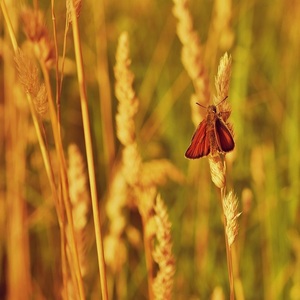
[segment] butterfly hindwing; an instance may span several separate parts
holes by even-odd
[[[224,152],[228,152],[234,149],[235,144],[231,133],[227,126],[226,125],[220,118],[216,118],[215,125],[215,134],[218,146],[220,151]]]

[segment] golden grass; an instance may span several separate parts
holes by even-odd
[[[31,7],[7,1],[0,1],[2,21],[0,44],[0,140],[0,299],[10,299],[285,299],[299,299],[299,214],[299,74],[299,40],[298,35],[300,6],[296,2],[272,1],[259,2],[220,0],[203,3],[185,0],[162,1],[85,1],[75,0],[42,2],[34,0]],[[207,159],[190,162],[183,157],[194,125],[198,126],[206,111],[194,103],[206,106],[216,104],[218,117],[222,118],[234,136],[235,148],[231,153],[218,153],[214,147]]]
[[[122,154],[122,173],[132,192],[133,201],[139,212],[142,220],[143,228],[144,249],[146,257],[146,261],[148,278],[148,293],[149,299],[162,299],[157,297],[157,289],[163,285],[165,275],[158,275],[160,279],[154,280],[154,263],[152,255],[153,249],[153,239],[155,232],[154,216],[158,214],[155,210],[155,200],[157,192],[157,185],[164,184],[167,176],[175,178],[182,178],[181,174],[171,163],[166,160],[162,161],[151,161],[143,164],[136,140],[136,131],[134,118],[138,111],[139,101],[132,87],[134,76],[130,69],[129,43],[128,34],[125,32],[120,35],[116,56],[115,74],[116,80],[116,95],[119,102],[118,107],[118,112],[116,116],[117,132],[118,138],[124,147]],[[168,300],[171,296],[171,290],[167,287],[166,294]],[[167,211],[161,206],[165,218]],[[162,215],[157,217],[160,222],[167,220],[162,220]],[[160,197],[157,205],[161,205]],[[168,281],[172,281],[171,275]],[[164,223],[159,226],[164,226]]]

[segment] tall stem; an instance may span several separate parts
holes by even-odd
[[[224,200],[226,192],[226,188],[224,187],[222,188],[221,189],[221,198],[223,214],[223,220],[224,230],[226,249],[227,263],[229,280],[230,288],[230,300],[234,300],[235,299],[234,292],[234,279],[233,274],[232,259],[232,255],[230,245],[229,245],[227,236],[226,231],[226,219],[224,209]]]
[[[147,273],[148,283],[148,290],[149,300],[153,300],[154,299],[153,290],[153,264],[152,253],[151,238],[150,240],[147,236],[145,228],[146,228],[146,221],[145,221],[143,216],[142,215],[143,221],[143,225],[144,231],[143,229],[144,235],[144,239],[143,237],[144,242],[145,256]]]
[[[69,196],[68,183],[65,158],[64,155],[63,148],[58,127],[59,123],[57,117],[51,89],[50,80],[48,70],[44,62],[40,61],[41,66],[43,74],[48,97],[49,109],[51,122],[56,150],[58,158],[60,165],[60,176],[62,187],[63,199],[67,217],[68,223],[70,230],[70,244],[71,256],[74,264],[80,299],[85,299],[84,292],[83,284],[81,274],[77,248],[76,245],[71,205]]]
[[[90,126],[88,107],[88,104],[85,86],[85,81],[83,67],[83,62],[82,55],[80,38],[78,24],[74,6],[73,5],[73,0],[72,3],[72,22],[74,45],[76,61],[78,79],[80,96],[81,108],[83,123],[84,134],[86,149],[88,171],[90,186],[92,205],[96,243],[101,287],[102,297],[104,300],[108,299],[106,276],[105,264],[104,255],[99,212],[98,203],[95,175],[94,164]]]

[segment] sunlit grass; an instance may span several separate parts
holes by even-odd
[[[7,14],[1,1],[1,17],[0,176],[0,299],[66,299],[74,294],[74,299],[99,299],[106,284],[109,299],[151,299],[161,291],[157,285],[153,294],[152,286],[159,269],[163,269],[163,260],[154,262],[151,252],[158,245],[168,250],[169,261],[175,264],[175,274],[164,269],[173,288],[172,299],[221,299],[221,294],[228,300],[230,291],[219,190],[212,183],[207,158],[190,161],[183,157],[195,128],[206,113],[194,103],[213,104],[214,81],[220,59],[226,51],[233,59],[228,101],[232,110],[230,118],[234,130],[235,150],[226,156],[226,190],[234,189],[239,202],[239,232],[234,243],[233,268],[236,299],[272,299],[300,299],[300,280],[300,220],[300,161],[299,150],[300,44],[299,25],[300,6],[297,1],[190,1],[186,7],[190,14],[194,32],[186,46],[195,50],[195,34],[202,53],[189,71],[185,71],[192,55],[181,54],[184,36],[179,38],[176,32],[182,9],[175,14],[172,1],[84,1],[78,12],[79,40],[74,44],[72,21],[66,32],[65,3],[55,0],[53,12],[50,3],[35,1],[27,6],[38,8],[44,13],[44,22],[50,41],[54,40],[51,14],[55,11],[59,73],[64,60],[64,75],[59,98],[56,89],[59,85],[55,70],[55,52],[46,52],[56,45],[40,39],[45,33],[40,24],[34,27],[36,36],[32,39],[24,34],[24,26],[20,17],[24,7],[6,2]],[[136,110],[126,122],[116,121],[116,115],[122,110],[120,97],[116,93],[116,54],[119,37],[126,30],[128,39],[128,67],[132,73],[132,91],[139,101]],[[80,171],[87,176],[85,191],[95,201],[82,210],[82,220],[72,211],[71,190],[77,185],[66,175],[69,164],[68,147],[74,143],[83,160]],[[37,67],[39,82],[32,93],[23,90],[27,78],[14,61],[18,46],[26,56],[28,61]],[[166,239],[170,244],[161,246],[164,240],[155,237],[157,222],[156,201],[158,193],[165,204],[171,231]],[[36,99],[40,84],[45,84],[50,110],[40,117]],[[118,134],[129,122],[134,150],[129,153],[128,144]],[[79,244],[72,219],[85,228]],[[107,257],[105,271],[101,263],[101,250],[102,238]],[[99,212],[102,237],[94,227],[94,220]],[[62,58],[65,32],[66,37],[66,60]],[[76,64],[81,50],[83,70]],[[86,97],[88,110],[82,114],[83,103]],[[15,34],[9,31],[8,16]],[[84,255],[84,272],[82,272],[81,255]],[[90,129],[91,144],[87,141]],[[167,222],[159,228],[168,228]]]

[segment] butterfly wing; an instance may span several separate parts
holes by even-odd
[[[198,127],[195,132],[192,138],[191,143],[184,156],[191,159],[200,158],[209,154],[210,152],[210,144],[209,137],[207,134],[207,121],[203,120]]]
[[[226,125],[220,118],[216,118],[215,125],[215,134],[218,146],[220,151],[224,152],[228,152],[234,149],[235,144],[231,133],[227,126]]]

